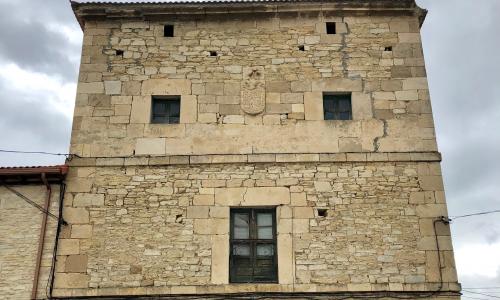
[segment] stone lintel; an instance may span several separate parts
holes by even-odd
[[[91,167],[96,166],[103,167],[107,166],[118,167],[126,166],[169,165],[189,165],[212,164],[259,163],[303,163],[326,162],[441,162],[441,154],[438,152],[358,152],[354,153],[307,153],[285,154],[258,154],[214,155],[197,155],[175,156],[157,156],[151,157],[147,156],[96,158],[74,158],[67,163],[73,167]]]

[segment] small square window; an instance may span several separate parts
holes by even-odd
[[[323,98],[324,120],[352,120],[351,93],[347,94],[324,94]]]
[[[164,37],[174,37],[174,25],[164,25]]]
[[[233,283],[252,283],[256,282],[265,283],[277,283],[277,258],[276,217],[275,208],[270,209],[262,208],[233,208],[230,213],[230,282]]]
[[[327,22],[326,24],[326,28],[327,34],[336,34],[336,23],[334,22]]]
[[[158,124],[178,124],[180,120],[180,97],[176,96],[153,96],[152,101],[152,113],[151,122]]]

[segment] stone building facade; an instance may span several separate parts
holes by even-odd
[[[84,37],[71,144],[72,154],[63,211],[67,223],[60,235],[53,295],[59,297],[182,295],[233,297],[243,294],[264,295],[269,298],[292,296],[389,298],[393,297],[459,299],[459,293],[449,227],[442,218],[447,212],[419,30],[426,13],[410,0],[342,1],[265,1],[138,3],[71,3],[84,33]]]
[[[67,166],[54,166],[52,167],[0,167],[0,299],[47,299],[49,294],[56,240],[60,202],[62,198],[61,189]],[[43,212],[48,211],[50,215]]]

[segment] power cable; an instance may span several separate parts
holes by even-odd
[[[489,300],[491,299],[485,298],[480,298],[465,296],[463,295],[460,297],[470,299],[485,300]]]
[[[51,211],[46,210],[41,206],[36,203],[27,197],[11,187],[7,186],[8,185],[3,185],[4,187],[25,201],[38,209],[42,212],[55,219],[58,220],[58,217],[50,212]]]
[[[59,156],[74,157],[80,157],[79,155],[67,153],[57,153],[41,151],[28,151],[12,150],[0,149],[0,152],[7,153],[27,154],[37,154],[48,155]]]
[[[465,287],[462,289],[467,290],[474,290],[479,289],[477,290],[493,289],[500,289],[500,286],[496,287]]]
[[[470,217],[472,216],[483,215],[496,213],[500,213],[500,210],[494,210],[492,211],[488,211],[476,213],[463,215],[457,216],[451,216],[450,218],[453,220],[461,218]]]
[[[497,296],[483,293],[477,292],[475,292],[464,290],[464,292],[469,293],[481,295],[490,297],[500,299],[500,296]]]

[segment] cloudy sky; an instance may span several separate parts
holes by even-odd
[[[500,209],[500,33],[500,0],[417,0],[422,7],[429,9],[429,14],[422,30],[424,48],[440,150],[443,155],[443,169],[450,215],[454,216],[481,211]],[[0,0],[0,149],[12,149],[30,151],[67,152],[70,134],[71,122],[81,46],[82,33],[73,15],[68,0]],[[459,219],[452,223],[454,243],[460,279],[464,287],[500,286],[500,213],[483,216]],[[7,154],[0,152],[0,166],[53,164],[63,162],[63,158],[52,156]],[[489,294],[500,296],[500,289],[488,290]],[[480,294],[485,300],[490,298]]]

